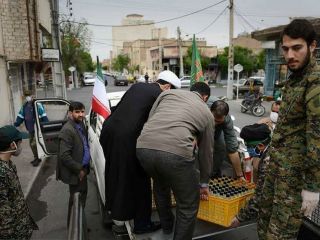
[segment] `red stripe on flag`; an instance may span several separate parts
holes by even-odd
[[[97,113],[104,117],[106,120],[109,117],[110,113],[109,109],[108,109],[94,96],[93,95],[92,102],[92,110]]]

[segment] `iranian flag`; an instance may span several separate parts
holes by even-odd
[[[204,82],[204,78],[202,70],[200,55],[198,50],[197,47],[195,39],[195,35],[193,35],[192,50],[192,55],[191,74],[191,85],[192,85],[196,82],[202,81],[203,82]]]
[[[111,113],[109,106],[108,100],[105,87],[105,81],[102,72],[101,66],[99,62],[99,58],[97,56],[97,71],[96,78],[93,90],[92,105],[92,110],[106,119],[107,119]]]

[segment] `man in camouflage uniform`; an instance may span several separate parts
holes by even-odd
[[[32,231],[38,229],[36,224],[30,215],[21,187],[17,174],[16,166],[14,164],[10,159],[12,155],[17,157],[21,152],[21,142],[22,138],[28,138],[28,136],[24,135],[12,126],[0,127],[0,239],[31,239]]]
[[[283,30],[281,38],[282,48],[283,54],[291,74],[285,85],[282,102],[279,113],[279,117],[276,128],[273,134],[270,152],[270,163],[268,167],[259,208],[258,221],[258,234],[260,240],[270,239],[275,240],[282,239],[296,239],[302,220],[303,215],[310,216],[317,205],[319,200],[320,182],[320,133],[319,129],[320,123],[320,67],[316,64],[315,60],[312,56],[316,46],[316,34],[311,24],[306,20],[298,19],[293,21]]]

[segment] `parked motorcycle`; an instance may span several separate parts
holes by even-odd
[[[253,94],[245,97],[245,98],[241,103],[241,111],[242,113],[246,113],[247,111],[251,111],[251,113],[255,116],[260,117],[264,115],[265,113],[265,108],[262,104],[263,98],[262,94],[258,93],[260,94]]]

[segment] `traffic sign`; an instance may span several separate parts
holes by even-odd
[[[71,72],[73,72],[77,69],[73,66],[72,66],[67,69]]]
[[[238,73],[242,71],[243,71],[243,66],[240,64],[236,64],[234,67],[234,71],[238,72]]]

